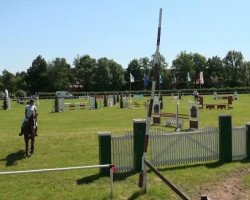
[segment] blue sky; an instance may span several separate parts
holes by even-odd
[[[246,0],[125,0],[12,0],[0,0],[0,74],[5,69],[13,73],[25,71],[30,67],[32,62],[38,55],[42,55],[48,62],[57,57],[64,57],[71,64],[76,56],[87,54],[97,59],[103,57],[113,59],[125,68],[132,59],[151,56],[155,52],[158,21],[159,8],[163,8],[162,30],[160,51],[165,57],[170,66],[172,61],[182,51],[202,54],[208,58],[217,55],[223,59],[229,50],[241,51],[245,60],[250,61],[250,1]]]

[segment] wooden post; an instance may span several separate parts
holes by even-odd
[[[250,122],[247,122],[246,125],[246,147],[247,159],[250,159]]]
[[[143,153],[144,144],[144,140],[146,132],[146,120],[144,119],[134,119],[133,122],[133,128],[134,146],[134,169],[136,172],[140,172],[142,167],[142,160],[141,160]]]
[[[220,162],[231,162],[232,160],[232,119],[231,115],[225,114],[219,116],[219,158]]]
[[[98,133],[99,147],[99,164],[101,165],[106,164],[110,164],[111,162],[111,133],[109,132],[100,132]],[[100,168],[100,174],[103,175],[109,175],[109,169],[105,168]]]

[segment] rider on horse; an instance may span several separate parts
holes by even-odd
[[[37,112],[37,108],[34,104],[34,100],[32,98],[29,102],[29,103],[25,108],[25,116],[23,120],[23,122],[21,128],[21,133],[18,135],[20,136],[24,134],[24,129],[25,125],[28,121],[29,117],[33,114],[36,114]],[[37,137],[37,131],[38,127],[36,122],[36,130],[35,134]]]

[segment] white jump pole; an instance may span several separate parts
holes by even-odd
[[[113,196],[113,175],[114,171],[113,168],[116,167],[112,164],[108,164],[104,165],[100,165],[82,166],[71,167],[59,168],[55,168],[41,169],[31,170],[13,171],[0,171],[0,175],[13,175],[22,174],[39,173],[43,173],[55,171],[65,171],[76,170],[85,169],[102,168],[110,168],[110,182],[111,192],[111,196]]]
[[[76,170],[83,169],[100,168],[107,168],[111,166],[108,164],[106,165],[100,165],[84,166],[69,167],[61,168],[53,168],[43,169],[31,170],[15,171],[10,171],[0,172],[0,175],[7,175],[20,174],[37,173],[41,173],[55,171],[63,171]]]

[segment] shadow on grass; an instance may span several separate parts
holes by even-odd
[[[21,160],[25,158],[24,153],[24,151],[22,150],[20,150],[14,153],[12,153],[6,156],[6,158],[0,160],[2,161],[6,161],[6,167],[14,165],[17,165],[17,161]]]
[[[129,197],[128,200],[133,200],[137,199],[141,196],[145,194],[144,193],[140,191],[136,192]]]
[[[98,173],[98,174],[91,175],[86,177],[80,178],[82,179],[77,179],[76,181],[78,185],[83,184],[88,184],[100,179],[100,178],[104,177],[104,176]]]
[[[95,174],[81,178],[82,179],[77,179],[76,181],[78,185],[83,184],[88,184],[100,179],[101,178],[105,177],[109,177],[109,175],[102,175],[99,173],[97,174]],[[137,173],[135,172],[128,172],[124,173],[115,173],[114,176],[114,182],[118,181],[122,181],[131,176]]]
[[[222,166],[227,163],[217,161],[216,162],[204,163],[199,163],[186,165],[174,166],[173,167],[169,166],[164,168],[157,169],[160,171],[169,171],[181,169],[185,169],[199,167],[203,166],[207,168],[216,168]],[[232,161],[231,163],[237,162],[244,163],[249,163],[250,161],[250,160],[245,159],[245,160]]]

